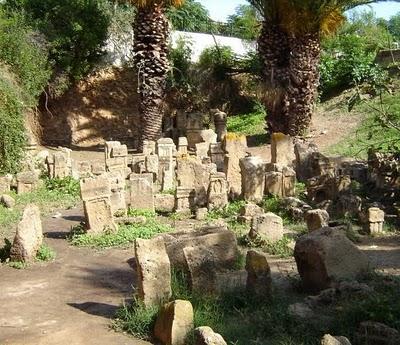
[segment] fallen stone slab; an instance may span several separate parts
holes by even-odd
[[[195,341],[195,345],[228,345],[220,334],[214,332],[211,327],[206,326],[202,326],[204,327],[199,327],[194,330]]]

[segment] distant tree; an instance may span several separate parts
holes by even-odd
[[[244,39],[251,40],[255,40],[258,36],[260,31],[261,25],[260,27],[261,18],[258,18],[257,11],[253,6],[249,5],[239,5],[236,9],[236,13],[228,17],[227,25],[229,29],[232,36],[238,37]]]
[[[212,31],[213,27],[213,22],[210,17],[207,9],[200,3],[194,0],[187,0],[182,6],[178,7],[171,7],[167,10],[166,14],[172,25],[173,29],[181,31],[208,33]]]
[[[400,12],[393,16],[392,16],[388,22],[388,28],[390,32],[396,40],[400,41]]]

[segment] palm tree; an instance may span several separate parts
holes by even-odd
[[[304,134],[310,124],[319,81],[319,75],[318,66],[320,61],[321,37],[335,32],[345,20],[344,13],[347,10],[363,4],[378,2],[371,0],[248,0],[262,12],[264,18],[263,29],[259,38],[259,51],[264,62],[266,85],[268,91],[266,105],[268,113],[267,121],[271,131],[278,131],[295,136]]]
[[[137,13],[134,25],[134,61],[138,75],[138,90],[140,101],[139,109],[141,114],[142,124],[140,131],[139,149],[141,149],[144,140],[158,140],[161,136],[163,112],[167,74],[170,68],[168,58],[168,45],[169,25],[166,16],[166,9],[170,6],[179,6],[183,4],[184,0],[129,0],[137,9]]]

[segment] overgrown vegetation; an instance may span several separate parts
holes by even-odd
[[[36,258],[38,261],[42,261],[44,262],[51,261],[55,259],[56,255],[55,251],[50,247],[47,244],[43,243],[39,249],[37,253]]]
[[[80,246],[84,246],[96,248],[123,247],[133,243],[137,238],[146,239],[152,238],[159,234],[168,232],[172,230],[171,226],[160,222],[152,212],[137,210],[131,210],[129,213],[130,216],[142,216],[146,217],[146,222],[142,224],[119,225],[117,231],[113,231],[109,230],[99,235],[90,234],[86,232],[84,225],[80,225],[73,228],[69,236],[69,240],[72,245]]]

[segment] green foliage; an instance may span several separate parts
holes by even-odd
[[[294,253],[293,249],[289,246],[293,240],[289,236],[285,236],[280,240],[273,242],[263,240],[259,237],[254,239],[248,238],[250,236],[246,235],[241,238],[241,244],[249,247],[256,248],[261,248],[265,252],[269,254],[277,256],[281,258],[288,258],[293,257],[293,253]]]
[[[170,85],[169,87],[175,87],[186,88],[187,93],[191,91],[190,89],[189,72],[191,65],[191,55],[192,51],[191,47],[191,43],[187,41],[180,37],[176,43],[176,47],[170,49],[169,54],[169,59],[172,69],[170,76],[168,81]]]
[[[260,135],[265,133],[265,120],[266,114],[265,109],[261,106],[257,104],[254,108],[254,112],[247,114],[242,114],[233,116],[229,116],[227,122],[227,128],[228,132],[231,132],[241,134],[248,136],[256,135]]]
[[[28,264],[26,262],[18,261],[10,261],[9,263],[8,261],[8,266],[15,269],[23,269],[27,268]]]
[[[55,259],[56,255],[55,251],[50,247],[47,244],[43,243],[40,247],[36,255],[36,259],[39,261],[51,261]]]
[[[73,228],[69,236],[69,240],[72,245],[99,248],[122,247],[134,242],[136,238],[147,239],[152,238],[159,234],[168,232],[172,230],[171,226],[158,222],[153,216],[148,218],[145,224],[120,225],[117,231],[106,231],[102,234],[96,235],[86,233],[82,225]]]
[[[6,238],[4,240],[4,246],[2,247],[0,247],[0,262],[5,262],[10,256],[10,252],[12,245],[11,241]]]
[[[214,47],[207,48],[202,52],[200,56],[198,65],[201,70],[207,70],[212,71],[213,76],[218,80],[223,80],[225,77],[227,72],[235,65],[236,57],[231,47],[225,46],[220,46]]]
[[[221,218],[228,219],[228,220],[234,218],[238,215],[240,208],[244,206],[247,202],[243,200],[236,200],[238,201],[229,202],[227,206],[221,209],[217,209],[211,210],[208,213],[207,218],[211,220],[213,219],[217,219]]]
[[[147,307],[139,300],[135,299],[133,303],[129,305],[123,305],[118,311],[115,319],[113,323],[114,328],[121,331],[127,332],[133,335],[137,338],[145,340],[150,340],[159,309],[159,306],[151,306]]]
[[[67,177],[63,178],[45,178],[44,180],[46,189],[51,192],[60,193],[66,195],[72,196],[77,198],[80,194],[80,185],[79,180],[77,180],[72,177]]]
[[[400,12],[390,18],[388,22],[388,29],[389,31],[397,41],[400,41]]]
[[[229,29],[231,37],[232,36],[248,40],[256,40],[260,32],[260,27],[261,27],[259,18],[257,18],[257,11],[253,6],[249,5],[239,5],[236,9],[235,14],[229,16],[228,19],[227,26]]]

